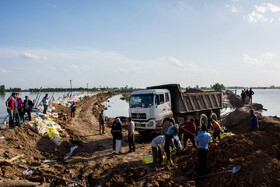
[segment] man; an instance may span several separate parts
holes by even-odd
[[[198,172],[199,176],[207,174],[207,170],[208,154],[209,150],[208,149],[208,145],[210,138],[211,140],[211,136],[210,134],[206,132],[207,128],[205,125],[202,125],[201,130],[202,130],[195,138],[195,140],[198,144],[198,152],[199,164],[199,168]]]
[[[122,147],[121,143],[122,139],[122,127],[121,123],[120,118],[116,118],[116,121],[115,126],[113,131],[115,139],[116,144],[115,147],[115,154],[122,154]]]
[[[178,135],[179,130],[179,126],[176,124],[174,125],[169,127],[166,133],[166,138],[168,135],[172,135],[175,130],[177,131],[176,135],[174,136],[173,137],[174,141],[173,141],[177,151],[176,152],[177,157],[180,153],[181,146]]]
[[[23,103],[18,103],[18,99],[17,101],[19,94],[17,93],[15,94],[14,103],[14,115],[13,113],[14,117],[13,115],[14,119],[14,123],[16,126],[20,126],[20,114],[18,108],[20,107],[19,104],[21,105]]]
[[[118,117],[117,116],[112,124],[111,131],[111,133],[113,137],[113,150],[115,150],[116,141],[115,136],[114,130],[116,129],[116,124],[117,122],[116,121]]]
[[[214,120],[211,118],[209,120],[212,127],[213,135],[213,140],[215,141],[218,136],[218,140],[220,140],[220,136],[222,132],[222,130],[218,122]]]
[[[189,138],[190,139],[193,145],[193,147],[197,148],[195,147],[197,147],[194,140],[194,135],[196,131],[196,126],[194,122],[194,119],[189,120],[191,121],[186,121],[183,123],[184,129],[184,148],[188,147],[187,146],[187,142]]]
[[[171,156],[170,147],[175,136],[177,136],[178,132],[178,129],[176,128],[175,127],[172,133],[168,135],[168,134],[165,135],[165,139],[164,150],[166,154],[167,158],[166,167],[167,170],[169,170],[168,164],[169,165],[175,166],[174,165],[172,161]]]
[[[24,118],[25,113],[26,113],[28,114],[28,118],[30,122],[31,120],[31,111],[33,107],[33,103],[32,102],[27,95],[26,97],[25,95],[25,100],[23,102],[23,109],[24,107],[23,114],[23,123],[25,119]]]
[[[245,101],[246,99],[246,94],[244,90],[243,89],[241,95],[243,106],[247,103]]]
[[[129,153],[132,152],[136,151],[135,150],[134,139],[135,123],[133,122],[131,117],[127,118],[129,119],[128,130],[128,135],[129,149]]]
[[[101,111],[99,115],[99,129],[100,135],[105,134],[105,118],[104,111],[102,108]]]
[[[14,113],[16,98],[16,93],[12,93],[12,94],[7,100],[5,104],[6,104],[8,115],[9,113],[9,127],[14,127]]]
[[[153,162],[155,166],[160,166],[160,164],[161,164],[163,160],[162,156],[164,152],[165,137],[164,135],[160,135],[156,137],[152,140],[151,144],[153,157]]]
[[[43,112],[45,115],[48,108],[49,104],[49,101],[48,94],[46,94],[45,97],[44,96],[42,100],[44,108]]]
[[[252,95],[254,95],[254,92],[251,87],[250,90],[248,92],[249,99],[249,103],[253,104],[252,103]]]
[[[17,93],[17,108],[19,117],[18,117],[20,121],[24,121],[23,116],[23,105],[22,107],[23,102],[22,98],[19,97],[19,93]]]
[[[250,131],[252,132],[253,131],[257,131],[259,128],[257,116],[254,114],[254,110],[252,108],[250,111],[251,118],[250,121]]]
[[[75,112],[76,106],[74,101],[70,107],[71,109],[71,117],[75,117]]]

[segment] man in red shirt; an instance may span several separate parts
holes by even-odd
[[[196,126],[194,122],[194,119],[189,120],[191,121],[186,121],[183,123],[184,129],[184,148],[188,147],[187,146],[186,144],[188,139],[190,139],[192,143],[195,148],[197,147],[194,140],[194,135],[196,131]]]
[[[16,98],[16,93],[12,93],[12,94],[7,100],[5,104],[6,104],[8,115],[9,113],[9,127],[14,127],[14,113]]]

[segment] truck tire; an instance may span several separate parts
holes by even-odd
[[[214,113],[211,113],[210,118],[211,118],[216,121],[218,120],[218,118],[216,114],[217,113],[212,112]]]
[[[207,126],[208,126],[208,119],[206,115],[202,113],[199,118],[199,125],[202,126],[203,124]]]
[[[164,135],[165,135],[169,127],[172,126],[172,122],[168,120],[164,120],[163,124],[162,125],[161,134]]]

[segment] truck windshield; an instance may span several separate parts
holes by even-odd
[[[154,98],[153,94],[142,94],[140,95],[132,95],[130,99],[130,108],[140,107],[145,108],[151,107],[153,104],[153,98]]]

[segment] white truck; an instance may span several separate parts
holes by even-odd
[[[197,125],[201,125],[203,124],[208,125],[208,119],[212,117],[215,121],[220,118],[220,110],[223,105],[222,96],[222,92],[209,91],[205,92],[195,92],[189,93],[181,91],[180,85],[176,84],[167,84],[169,85],[164,85],[149,87],[146,89],[132,92],[130,99],[129,108],[129,115],[135,123],[135,127],[138,132],[143,135],[146,135],[152,132],[158,133],[165,134],[168,128],[172,123],[175,124],[175,123],[180,124],[189,119],[194,118]]]

